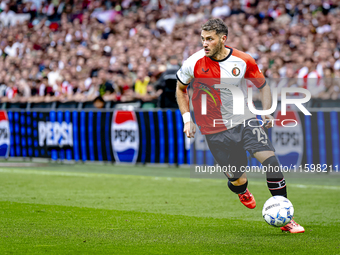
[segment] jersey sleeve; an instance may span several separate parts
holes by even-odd
[[[193,68],[191,66],[189,61],[187,59],[183,64],[181,68],[177,71],[176,76],[179,81],[183,84],[185,85],[189,85],[190,81],[193,77]]]
[[[261,71],[257,65],[255,61],[252,57],[249,57],[247,60],[247,67],[245,75],[245,78],[251,81],[256,87],[260,89],[264,87],[266,85],[266,81],[264,76]]]

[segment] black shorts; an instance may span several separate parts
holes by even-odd
[[[240,124],[228,130],[213,134],[206,135],[206,140],[214,158],[221,167],[227,167],[224,169],[232,169],[229,167],[233,167],[234,171],[230,172],[225,172],[225,175],[230,179],[235,180],[239,178],[244,171],[241,166],[247,166],[248,161],[246,151],[248,151],[252,156],[255,152],[264,151],[275,151],[275,150],[265,130],[257,119],[253,118],[245,121],[246,125]]]

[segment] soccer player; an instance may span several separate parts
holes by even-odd
[[[236,166],[237,172],[224,172],[228,179],[228,186],[232,192],[238,194],[240,201],[247,207],[252,209],[257,205],[254,198],[247,188],[248,181],[246,174],[242,169],[247,163],[246,150],[268,168],[281,167],[274,153],[274,149],[261,124],[269,129],[273,124],[273,117],[269,115],[262,116],[262,120],[257,120],[255,115],[248,110],[247,103],[247,87],[245,79],[250,80],[260,91],[262,105],[264,110],[270,109],[271,103],[271,91],[255,61],[250,55],[225,45],[228,35],[228,29],[221,19],[211,19],[202,26],[201,37],[203,49],[195,53],[186,60],[177,74],[177,84],[176,97],[184,122],[184,131],[188,138],[194,137],[196,127],[190,116],[189,99],[187,92],[187,87],[192,80],[193,93],[191,100],[194,111],[195,121],[201,132],[206,138],[209,148],[218,164],[222,166]],[[287,197],[286,185],[283,173],[268,170],[266,174],[268,188],[273,196],[278,195]],[[293,233],[304,233],[304,228],[293,220],[281,229]],[[241,104],[244,109],[244,114],[233,114],[233,106]],[[232,91],[236,95],[234,99]],[[239,95],[240,91],[243,95]]]

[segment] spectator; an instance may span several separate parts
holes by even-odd
[[[22,100],[23,102],[27,101],[28,97],[29,99],[31,95],[31,89],[27,82],[28,81],[24,79],[20,79],[18,82],[18,94]]]
[[[56,62],[52,62],[50,65],[50,66],[51,71],[47,73],[48,80],[48,84],[52,86],[55,86],[56,85],[56,81],[60,78],[60,74],[58,68],[57,69],[57,64]]]
[[[176,94],[176,89],[177,79],[176,74],[180,67],[178,64],[178,60],[177,60],[176,56],[172,56],[168,65],[167,64],[167,69],[162,75],[158,82],[157,87],[157,93],[152,93],[155,95],[160,98],[159,99],[159,106],[163,108],[178,108],[178,107],[175,94]]]
[[[13,25],[12,23],[14,19],[15,15],[15,13],[11,10],[10,9],[8,5],[6,4],[4,9],[2,13],[0,15],[0,20],[3,25],[7,27],[7,26],[12,25]]]
[[[230,7],[222,2],[224,1],[222,0],[218,0],[215,4],[215,6],[212,11],[212,17],[217,18],[223,18],[229,16],[231,13]]]
[[[147,87],[149,83],[150,79],[150,77],[146,75],[144,70],[142,69],[140,69],[137,73],[137,78],[135,82],[134,89],[136,93],[139,97],[146,95],[147,91]]]
[[[338,84],[323,80],[324,76],[332,79],[340,79],[340,15],[340,5],[335,1],[325,4],[321,1],[307,1],[303,2],[295,0],[273,1],[256,0],[242,1],[237,0],[163,1],[151,1],[147,4],[139,4],[135,1],[119,1],[111,7],[104,2],[92,2],[80,0],[73,5],[66,1],[24,2],[20,5],[9,2],[0,4],[4,10],[0,15],[0,22],[5,25],[0,30],[0,67],[1,77],[0,94],[2,101],[16,101],[30,90],[34,100],[48,101],[63,100],[92,100],[100,95],[105,101],[126,102],[137,100],[152,102],[158,97],[164,103],[165,89],[163,72],[171,70],[168,62],[173,55],[180,64],[189,56],[202,48],[199,36],[201,23],[211,16],[221,17],[231,29],[227,44],[246,52],[255,58],[263,73],[278,86],[304,86],[316,91],[312,97],[339,99]],[[30,20],[17,25],[18,15],[30,15]],[[287,80],[283,82],[276,82],[277,77]],[[174,98],[169,94],[169,100],[175,104]],[[309,78],[320,83],[306,82]],[[23,78],[26,82],[27,86],[20,82]]]
[[[105,104],[105,102],[102,97],[99,96],[97,97],[93,100],[93,103],[95,107],[101,109],[99,108],[104,108]]]
[[[325,87],[325,89],[319,93],[319,98],[327,100],[330,99],[334,100],[338,98],[340,90],[339,87],[339,80],[334,78],[332,74],[333,72],[332,68],[326,68],[324,71],[324,76],[323,80]]]
[[[325,89],[323,82],[323,78],[322,80],[323,74],[322,68],[320,65],[317,71],[317,65],[314,60],[311,58],[307,59],[306,66],[305,66],[299,70],[298,79],[299,77],[299,85],[307,89],[311,92],[312,97],[318,97],[321,92]]]
[[[110,79],[110,73],[106,73],[102,68],[98,73],[98,78],[100,83],[99,88],[99,95],[103,97],[105,101],[105,98],[109,99],[110,98],[114,98],[115,94],[114,95],[115,90],[113,84],[113,83]]]
[[[4,54],[5,53],[10,57],[16,57],[18,55],[17,48],[19,47],[17,43],[14,44],[13,39],[13,37],[11,36],[9,37],[8,37],[7,41],[7,45],[4,50]]]

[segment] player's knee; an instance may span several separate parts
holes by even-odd
[[[237,178],[231,178],[233,179],[229,179],[229,180],[233,185],[238,186],[245,184],[247,182],[247,178],[241,178],[235,179]]]
[[[254,153],[253,156],[258,160],[261,162],[262,162],[269,158],[273,156],[275,156],[275,155],[274,151],[267,150],[265,151],[259,151]]]
[[[263,161],[262,165],[265,166],[274,166],[272,167],[278,166],[279,168],[280,164],[278,160],[275,155],[273,156],[271,156],[267,158],[267,159]]]
[[[246,173],[238,173],[238,175],[237,175],[232,178],[229,178],[228,176],[229,181],[234,185],[239,186],[245,184],[247,182],[247,178],[245,174]]]

